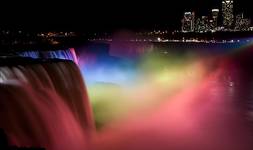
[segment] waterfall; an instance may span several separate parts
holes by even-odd
[[[39,146],[44,147],[49,150],[60,150],[64,149],[79,150],[84,149],[88,146],[87,144],[94,127],[93,123],[91,110],[85,85],[79,69],[76,64],[71,61],[64,61],[58,60],[44,61],[29,59],[15,59],[4,60],[0,68],[0,121],[1,119],[0,127],[5,130],[9,137],[11,144],[19,146]]]

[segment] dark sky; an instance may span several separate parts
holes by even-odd
[[[175,29],[180,27],[180,20],[182,17],[184,11],[195,11],[199,15],[207,15],[212,8],[221,8],[221,0],[166,0],[168,1],[152,0],[151,2],[145,1],[134,1],[118,0],[116,3],[108,0],[98,1],[91,1],[83,0],[76,3],[72,0],[66,1],[52,1],[50,2],[35,0],[31,2],[25,2],[25,0],[21,0],[16,2],[7,2],[9,3],[0,5],[1,27],[22,28],[34,30],[52,30],[56,29],[61,30],[76,30],[89,31],[123,29],[155,29],[162,28]],[[251,7],[250,0],[234,0],[236,12],[244,11],[247,15],[253,17],[253,10]]]

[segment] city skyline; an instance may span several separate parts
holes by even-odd
[[[24,2],[20,3],[5,5],[1,10],[1,27],[10,28],[23,28],[31,30],[69,30],[98,31],[124,29],[142,30],[149,29],[159,29],[178,30],[181,26],[180,18],[182,18],[183,12],[189,11],[193,11],[197,14],[205,15],[209,13],[211,8],[221,8],[221,0],[207,0],[203,1],[197,0],[178,0],[169,2],[163,1],[157,1],[153,3],[137,1],[138,2],[126,1],[122,1],[119,3],[115,3],[110,1],[102,2],[98,1],[92,2],[85,2],[82,4],[71,2],[67,3],[61,2],[52,2],[48,3],[44,2],[28,3]],[[253,17],[253,11],[250,6],[248,0],[234,0],[235,10],[234,10],[236,14],[243,12],[245,17]]]
[[[181,22],[182,22],[181,31],[184,32],[196,32],[201,33],[206,32],[227,31],[252,31],[251,22],[251,18],[247,18],[244,16],[244,12],[241,12],[237,14],[234,11],[236,7],[234,4],[234,0],[221,0],[221,7],[213,8],[208,9],[210,14],[206,15],[197,14],[193,11],[184,12],[184,15]]]

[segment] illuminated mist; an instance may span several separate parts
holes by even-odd
[[[172,48],[160,43],[126,43],[122,37],[118,40],[110,43],[92,43],[82,47],[60,51],[50,51],[39,54],[35,52],[25,52],[19,55],[26,57],[39,58],[54,60],[54,58],[73,60],[75,64],[68,61],[38,65],[11,67],[2,67],[0,89],[1,97],[11,99],[11,102],[2,102],[0,106],[5,108],[1,116],[2,121],[8,119],[9,122],[2,127],[8,131],[14,144],[41,145],[51,150],[62,149],[63,145],[66,149],[120,150],[209,150],[253,150],[253,144],[252,123],[253,119],[252,90],[252,46],[248,45],[235,46],[227,45],[220,49],[210,44],[210,49],[177,47]],[[24,111],[20,119],[26,119],[35,128],[26,129],[26,124],[17,125],[20,120],[15,116]],[[93,131],[93,115],[97,131]],[[87,94],[85,87],[82,77],[85,81],[87,88]],[[89,98],[92,108],[89,107],[88,98]],[[16,111],[9,112],[10,108]],[[27,107],[31,109],[32,115]],[[25,99],[22,102],[19,98]],[[80,71],[75,65],[79,66]],[[45,75],[40,76],[41,72]]]
[[[234,48],[228,45],[226,49],[211,48],[209,49],[186,49],[161,47],[149,43],[143,47],[147,48],[141,55],[128,55],[125,57],[118,52],[119,60],[115,59],[110,46],[105,50],[109,50],[109,54],[103,57],[91,52],[89,54],[79,55],[79,60],[85,59],[86,63],[79,63],[80,67],[84,76],[88,81],[88,91],[93,107],[96,124],[99,132],[94,140],[94,149],[99,150],[137,150],[141,149],[150,150],[156,149],[163,150],[183,150],[187,149],[192,150],[241,150],[239,149],[249,150],[253,148],[252,139],[253,141],[252,128],[252,110],[244,106],[252,107],[246,99],[252,94],[241,92],[244,90],[243,85],[250,89],[250,84],[244,84],[247,82],[251,82],[250,74],[251,70],[248,65],[253,64],[251,61],[251,47],[244,48],[235,46]],[[136,52],[143,48],[142,44],[135,43]],[[242,80],[246,73],[248,81]],[[119,48],[124,46],[119,44]],[[129,52],[123,52],[129,54],[133,49]]]

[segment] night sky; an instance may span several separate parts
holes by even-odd
[[[144,1],[135,1],[118,0],[118,2],[106,1],[86,1],[75,3],[71,0],[67,2],[60,1],[58,2],[54,1],[48,2],[35,0],[32,2],[28,2],[24,3],[24,0],[13,3],[15,2],[0,5],[1,26],[4,28],[22,28],[30,30],[61,30],[84,31],[101,31],[123,29],[141,30],[150,29],[167,29],[172,30],[180,28],[181,20],[184,11],[195,11],[198,16],[208,14],[212,8],[221,8],[221,0],[169,0],[165,1],[153,0],[152,2]],[[253,10],[250,4],[250,0],[234,0],[236,12],[245,12],[246,16],[253,17]]]

